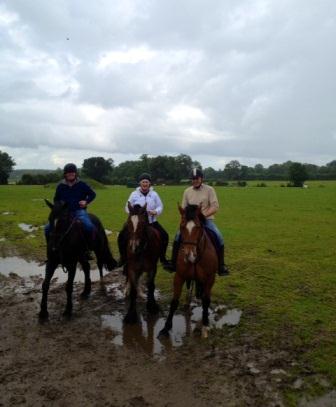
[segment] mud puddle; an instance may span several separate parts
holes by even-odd
[[[38,263],[34,261],[28,261],[22,258],[16,256],[10,257],[0,258],[0,273],[8,277],[11,274],[15,274],[23,278],[28,278],[36,276],[44,277],[45,271],[45,264]],[[63,283],[67,281],[68,275],[63,271],[61,267],[58,267],[55,272],[53,279],[57,279],[57,283]],[[100,279],[99,272],[95,264],[91,264],[91,281],[97,281]],[[75,282],[84,282],[84,274],[80,268],[81,267],[77,267]]]
[[[173,321],[173,327],[168,338],[158,338],[159,331],[164,327],[166,318],[140,315],[140,320],[138,324],[132,325],[123,324],[124,312],[116,311],[109,315],[101,315],[101,328],[112,333],[112,343],[117,346],[123,346],[137,350],[141,350],[145,353],[159,359],[168,352],[182,345],[185,339],[192,336],[195,333],[200,334],[201,321],[202,315],[202,307],[196,304],[192,304],[190,310],[182,314],[175,314]],[[219,313],[214,310],[209,310],[210,328],[221,328],[225,325],[234,326],[239,323],[242,311],[235,309],[226,309],[225,314],[222,313],[224,307],[220,307]]]

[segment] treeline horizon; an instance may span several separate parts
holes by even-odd
[[[192,159],[189,155],[183,154],[176,156],[161,155],[152,157],[144,154],[136,160],[127,160],[115,166],[112,158],[106,159],[102,157],[92,157],[84,160],[79,170],[80,174],[104,184],[117,185],[126,185],[136,182],[140,174],[144,172],[150,172],[154,183],[177,184],[186,181],[192,168],[197,167],[203,170],[206,181],[218,183],[229,181],[267,180],[288,181],[290,168],[296,161],[289,161],[279,164],[273,164],[266,166],[259,164],[252,166],[243,165],[237,160],[232,160],[225,165],[223,169],[216,170],[211,167],[202,167],[201,163]],[[54,170],[16,170],[12,171],[10,178],[20,184],[44,184],[58,182],[63,176],[62,168]],[[321,166],[308,163],[300,163],[306,173],[306,180],[336,180],[336,159]]]

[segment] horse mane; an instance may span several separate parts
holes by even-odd
[[[202,224],[205,223],[206,218],[205,217],[199,209],[199,206],[197,205],[187,205],[185,209],[185,211],[186,221],[195,220],[197,216],[197,214],[199,219]]]

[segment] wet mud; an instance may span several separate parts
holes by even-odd
[[[92,285],[92,292],[88,300],[80,300],[83,283],[78,280],[74,286],[74,313],[70,320],[62,316],[66,301],[65,284],[56,279],[51,282],[49,298],[49,320],[41,325],[37,317],[41,295],[42,273],[43,267],[33,262],[16,262],[13,270],[13,263],[0,258],[0,316],[1,320],[0,341],[0,406],[26,405],[31,406],[140,406],[283,406],[281,391],[286,386],[290,386],[294,379],[288,372],[293,361],[292,356],[284,350],[268,351],[253,346],[253,338],[242,336],[239,341],[233,340],[235,331],[245,313],[240,310],[230,309],[224,304],[214,305],[210,317],[211,330],[208,340],[202,339],[199,332],[200,305],[193,301],[188,311],[181,306],[173,322],[173,327],[170,337],[160,340],[156,336],[164,323],[168,308],[168,298],[159,297],[161,312],[155,316],[147,315],[144,298],[139,297],[138,304],[140,323],[128,327],[123,324],[127,303],[124,277],[117,271],[106,274],[103,281],[95,281]],[[222,340],[216,341],[217,335]]]

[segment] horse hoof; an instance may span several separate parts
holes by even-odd
[[[167,337],[165,338],[169,337],[169,330],[166,328],[164,328],[159,332],[158,337],[158,338],[163,337]]]
[[[86,292],[84,291],[80,294],[80,298],[86,300],[84,299],[88,299],[90,295],[90,292]]]
[[[63,312],[63,316],[69,319],[70,317],[71,319],[72,314],[72,310],[67,309]]]
[[[48,320],[49,316],[49,315],[48,311],[44,310],[44,311],[41,310],[39,314],[39,320],[42,321]]]
[[[153,303],[147,303],[146,307],[148,312],[151,314],[157,314],[160,310],[160,309],[159,305],[155,302]]]
[[[209,335],[209,330],[211,329],[207,326],[202,326],[202,338],[207,339]]]
[[[136,313],[129,314],[129,312],[124,318],[123,322],[126,324],[136,324],[138,321],[138,317]]]

